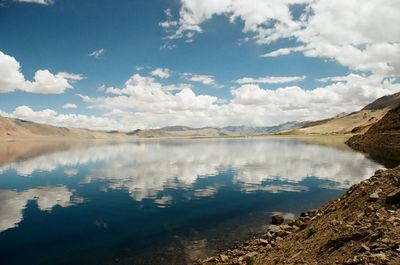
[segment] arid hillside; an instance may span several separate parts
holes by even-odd
[[[9,118],[0,116],[0,140],[6,141],[15,140],[45,139],[47,140],[58,139],[120,139],[129,138],[127,134],[120,132],[107,132],[84,129],[62,127],[58,127],[45,124],[41,124],[29,121]]]
[[[377,123],[368,130],[365,134],[361,135],[356,135],[350,138],[346,143],[354,149],[368,153],[372,156],[389,158],[395,160],[400,160],[400,104],[397,107],[391,110]]]
[[[400,104],[400,92],[395,94],[389,95],[380,98],[369,104],[359,111],[345,115],[341,115],[325,120],[310,122],[301,128],[288,133],[301,134],[348,134],[350,133],[355,134],[364,133],[385,116],[388,111]]]
[[[377,122],[386,114],[389,109],[385,109],[371,110],[363,110],[338,118],[330,119],[319,123],[315,121],[316,125],[302,128],[294,131],[295,134],[337,134],[358,133],[362,133],[366,131],[373,125]]]

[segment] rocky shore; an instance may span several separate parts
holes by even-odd
[[[237,248],[228,250],[215,256],[197,262],[196,264],[336,264],[389,264],[393,265],[400,264],[400,166],[394,169],[384,170],[378,170],[373,176],[359,184],[353,186],[341,197],[324,205],[317,210],[312,210],[303,214],[295,220],[286,224],[281,216],[277,215],[273,216],[272,223],[265,232],[261,233]]]

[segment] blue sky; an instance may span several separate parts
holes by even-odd
[[[79,127],[83,124],[90,128],[131,130],[137,128],[149,128],[179,124],[194,126],[256,125],[261,126],[294,120],[307,120],[328,117],[344,111],[352,111],[383,95],[399,91],[398,79],[399,71],[399,1],[387,1],[385,6],[374,0],[366,4],[357,0],[345,1],[340,0],[330,5],[329,1],[285,0],[266,1],[262,0],[224,0],[220,1],[181,0],[121,1],[101,0],[93,1],[63,0],[3,1],[0,10],[0,111],[4,115],[58,125]],[[372,9],[375,20],[366,20]]]

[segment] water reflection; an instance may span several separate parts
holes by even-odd
[[[30,189],[20,192],[9,190],[0,190],[0,232],[17,226],[19,222],[21,222],[23,218],[23,212],[27,205],[28,201],[35,200],[39,209],[43,211],[51,212],[53,208],[57,205],[61,207],[67,207],[73,204],[71,200],[73,194],[65,187],[42,187]],[[79,200],[75,200],[76,203]]]
[[[9,170],[15,170],[20,176],[31,176],[34,172],[41,171],[51,172],[59,168],[66,168],[64,172],[66,176],[74,176],[78,174],[78,169],[80,165],[97,163],[95,167],[91,167],[89,173],[80,183],[87,184],[101,180],[108,181],[107,189],[127,189],[134,200],[140,201],[146,198],[155,198],[159,192],[167,188],[190,188],[200,177],[215,176],[221,172],[234,170],[234,182],[242,185],[244,191],[264,190],[273,192],[288,191],[301,191],[306,188],[289,184],[298,182],[310,177],[334,181],[336,185],[329,188],[345,188],[366,178],[377,168],[378,164],[366,159],[364,155],[347,150],[341,150],[325,146],[308,144],[298,139],[258,139],[254,140],[198,140],[168,141],[99,146],[83,149],[71,150],[42,155],[23,161],[11,163],[0,168],[0,173]],[[193,191],[193,196],[211,196],[217,191],[218,187],[207,187],[203,189]],[[288,181],[282,186],[274,185],[264,186],[263,183],[272,180]]]
[[[51,172],[63,167],[65,176],[73,177],[79,174],[79,166],[87,164],[97,164],[91,167],[88,173],[79,183],[88,184],[98,181],[107,181],[103,191],[110,189],[126,189],[134,200],[154,199],[154,203],[160,207],[165,207],[173,202],[174,198],[170,195],[158,196],[160,192],[167,188],[178,189],[190,189],[199,178],[211,177],[230,170],[234,172],[233,182],[240,185],[242,192],[265,191],[275,193],[284,191],[297,192],[306,191],[307,187],[296,184],[310,176],[333,181],[328,188],[345,188],[368,177],[379,165],[365,158],[362,154],[325,146],[309,144],[297,139],[254,139],[252,140],[199,140],[163,141],[143,143],[129,143],[117,145],[94,146],[87,149],[75,149],[41,155],[20,161],[16,161],[2,166],[0,172],[4,174],[7,170],[15,170],[19,176],[29,176],[39,171]],[[1,231],[22,220],[22,211],[28,201],[37,198],[38,207],[43,210],[51,209],[55,205],[68,206],[72,193],[63,187],[31,189],[23,192],[6,190],[0,191],[1,213],[0,211]],[[218,192],[219,186],[211,185],[201,188],[193,189],[189,197],[210,197]],[[281,181],[264,185],[263,183],[275,180]]]
[[[317,207],[328,200],[336,197],[346,188],[370,176],[380,165],[347,148],[322,144],[314,144],[298,139],[265,138],[261,139],[159,140],[115,144],[110,142],[101,144],[78,142],[71,143],[23,144],[10,143],[0,146],[0,233],[0,255],[5,257],[6,264],[26,264],[34,259],[39,264],[114,264],[117,257],[120,264],[186,264],[209,254],[226,243],[246,237],[249,233],[259,231],[270,217],[271,212],[281,211],[290,219],[299,211]],[[51,247],[56,250],[53,258],[35,251]],[[24,257],[8,254],[23,247],[27,250]],[[31,238],[36,243],[34,247],[27,238]],[[41,261],[48,258],[47,263]]]

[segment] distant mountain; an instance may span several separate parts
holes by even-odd
[[[77,139],[114,139],[145,138],[185,137],[206,137],[229,136],[259,135],[266,134],[270,134],[301,127],[305,123],[291,122],[285,123],[280,125],[264,127],[240,126],[229,126],[221,128],[213,127],[192,128],[187,126],[170,126],[157,129],[147,129],[141,130],[139,129],[126,133],[113,130],[111,131],[98,131],[86,129],[61,127],[44,124],[23,120],[4,117],[0,117],[0,140],[32,139],[37,139],[41,138],[46,139],[64,138]]]
[[[304,126],[307,122],[297,122],[293,121],[278,125],[261,127],[240,125],[242,126],[228,126],[220,128],[218,127],[208,127],[194,128],[186,126],[179,126],[181,125],[164,127],[156,130],[146,130],[148,133],[157,131],[162,132],[168,133],[169,135],[180,136],[196,136],[200,137],[203,136],[207,137],[216,136],[235,136],[254,135],[271,134],[280,132],[288,130],[292,130]]]
[[[295,134],[335,134],[358,133],[363,133],[365,132],[384,117],[389,110],[400,104],[400,92],[395,94],[389,95],[380,98],[369,104],[359,111],[348,114],[342,113],[331,118],[318,121],[310,122],[301,128],[288,132]]]
[[[187,126],[166,126],[168,127],[163,127],[157,130],[164,131],[183,131],[198,130]]]
[[[242,135],[261,134],[266,134],[271,133],[271,132],[276,130],[277,126],[261,127],[255,127],[247,126],[241,125],[243,126],[229,126],[221,128],[221,130],[225,132],[227,134],[238,135]]]
[[[155,138],[170,137],[174,137],[174,134],[166,131],[164,131],[157,129],[148,129],[140,130],[142,129],[138,129],[131,132],[126,133],[127,135],[134,136],[140,138]]]

